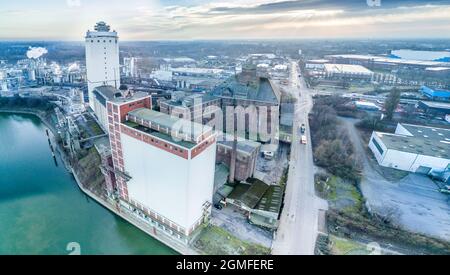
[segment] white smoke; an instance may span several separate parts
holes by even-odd
[[[68,72],[75,71],[79,70],[79,66],[77,62],[73,62],[75,63],[70,64],[68,68],[68,71],[70,71]]]
[[[36,59],[42,56],[43,55],[48,53],[48,50],[46,48],[40,47],[29,47],[29,48],[26,55],[27,55],[28,58],[31,58]]]

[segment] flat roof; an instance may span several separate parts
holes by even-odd
[[[224,70],[223,69],[207,68],[192,68],[181,67],[177,68],[172,68],[171,71],[177,73],[184,73],[203,74],[219,74],[224,72]]]
[[[424,70],[431,71],[445,71],[450,70],[450,67],[428,67]]]
[[[190,95],[183,96],[176,100],[172,99],[167,100],[163,100],[160,102],[175,107],[182,107],[189,108],[195,106],[194,104],[198,103],[203,104],[213,101],[221,99],[217,97],[210,94],[188,94]]]
[[[401,124],[411,135],[405,135],[375,132],[385,145],[389,149],[412,153],[422,155],[430,156],[447,159],[450,159],[450,129],[437,128],[433,127],[422,126],[407,124]]]
[[[155,137],[172,143],[178,145],[187,149],[190,149],[196,146],[197,144],[192,142],[183,140],[175,139],[171,136],[167,134],[159,132],[150,128],[146,127],[131,121],[125,121],[123,124],[139,131],[146,133]]]
[[[237,150],[243,152],[247,154],[251,154],[261,146],[261,143],[246,139],[238,139],[237,146]],[[228,148],[231,149],[233,145],[233,140],[227,140],[218,140],[217,143],[218,146],[223,146]]]
[[[94,146],[99,154],[102,155],[107,155],[111,153],[110,142],[108,137],[106,136],[94,140]]]
[[[194,141],[201,137],[205,133],[213,131],[210,126],[204,125],[184,119],[182,119],[163,113],[159,112],[146,108],[140,108],[129,112],[129,115],[135,116],[136,118],[144,120],[156,125],[162,127],[169,129],[169,131],[175,130],[182,135],[188,135],[192,137]]]
[[[395,50],[391,51],[391,56],[395,58],[418,60],[425,61],[438,61],[449,62],[445,60],[449,60],[450,56],[450,52],[448,51],[422,51],[407,49],[402,49],[398,50]]]
[[[283,191],[282,187],[275,185],[271,185],[256,206],[255,209],[276,213],[280,213],[279,212],[281,208]]]
[[[446,109],[450,110],[450,103],[438,102],[422,101],[419,102],[425,105],[430,108],[433,108]]]
[[[369,55],[347,54],[340,54],[338,55],[329,55],[325,57],[337,58],[352,59],[367,60],[371,60],[375,62],[385,63],[400,64],[410,65],[433,66],[444,66],[449,64],[444,62],[430,61],[412,60],[395,58],[379,56]]]
[[[307,60],[307,63],[326,63],[330,61],[327,59],[310,59],[312,60]]]
[[[366,74],[368,75],[373,73],[373,72],[366,68],[360,65],[339,64],[324,64],[325,70],[332,73],[341,73],[360,74]]]
[[[131,101],[151,96],[147,93],[143,92],[130,92],[128,93],[127,91],[123,92],[119,90],[112,86],[107,85],[109,86],[101,86],[94,88],[109,101],[119,103],[125,103]]]

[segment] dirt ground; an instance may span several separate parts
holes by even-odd
[[[267,255],[270,253],[270,249],[257,244],[241,240],[226,230],[221,227],[210,224],[205,228],[202,231],[196,240],[193,245],[197,250],[201,251],[207,255]]]
[[[357,154],[360,161],[363,165],[363,178],[360,186],[369,210],[374,211],[383,215],[388,213],[394,217],[394,222],[406,229],[416,232],[425,234],[450,241],[450,197],[439,192],[437,187],[432,180],[425,176],[410,173],[401,175],[397,170],[387,168],[380,170],[378,165],[372,156],[367,153],[367,144],[361,140],[358,130],[354,127],[355,119],[342,118],[343,125],[348,129]],[[391,176],[386,177],[387,173]]]
[[[288,153],[289,147],[285,144],[280,144],[277,152],[275,156],[272,160],[266,160],[260,153],[256,162],[255,177],[263,181],[268,184],[278,184],[280,181],[286,168],[288,167]]]
[[[242,240],[261,245],[265,247],[270,248],[272,244],[273,236],[272,232],[263,229],[257,226],[250,224],[245,216],[244,216],[238,211],[234,210],[232,206],[228,206],[220,210],[214,208],[212,214],[211,223],[233,233],[236,237]]]

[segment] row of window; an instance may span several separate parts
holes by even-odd
[[[95,40],[91,39],[91,43],[94,43],[94,41]],[[103,43],[106,43],[107,41],[108,40],[103,40]],[[112,43],[113,41],[113,40],[109,40],[109,43]],[[100,41],[102,40],[97,40],[98,43],[102,42]],[[114,40],[114,42],[117,43],[117,40]]]

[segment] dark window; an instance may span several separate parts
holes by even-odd
[[[381,155],[383,155],[384,151],[380,145],[377,141],[376,139],[372,138],[372,141],[375,146]]]

